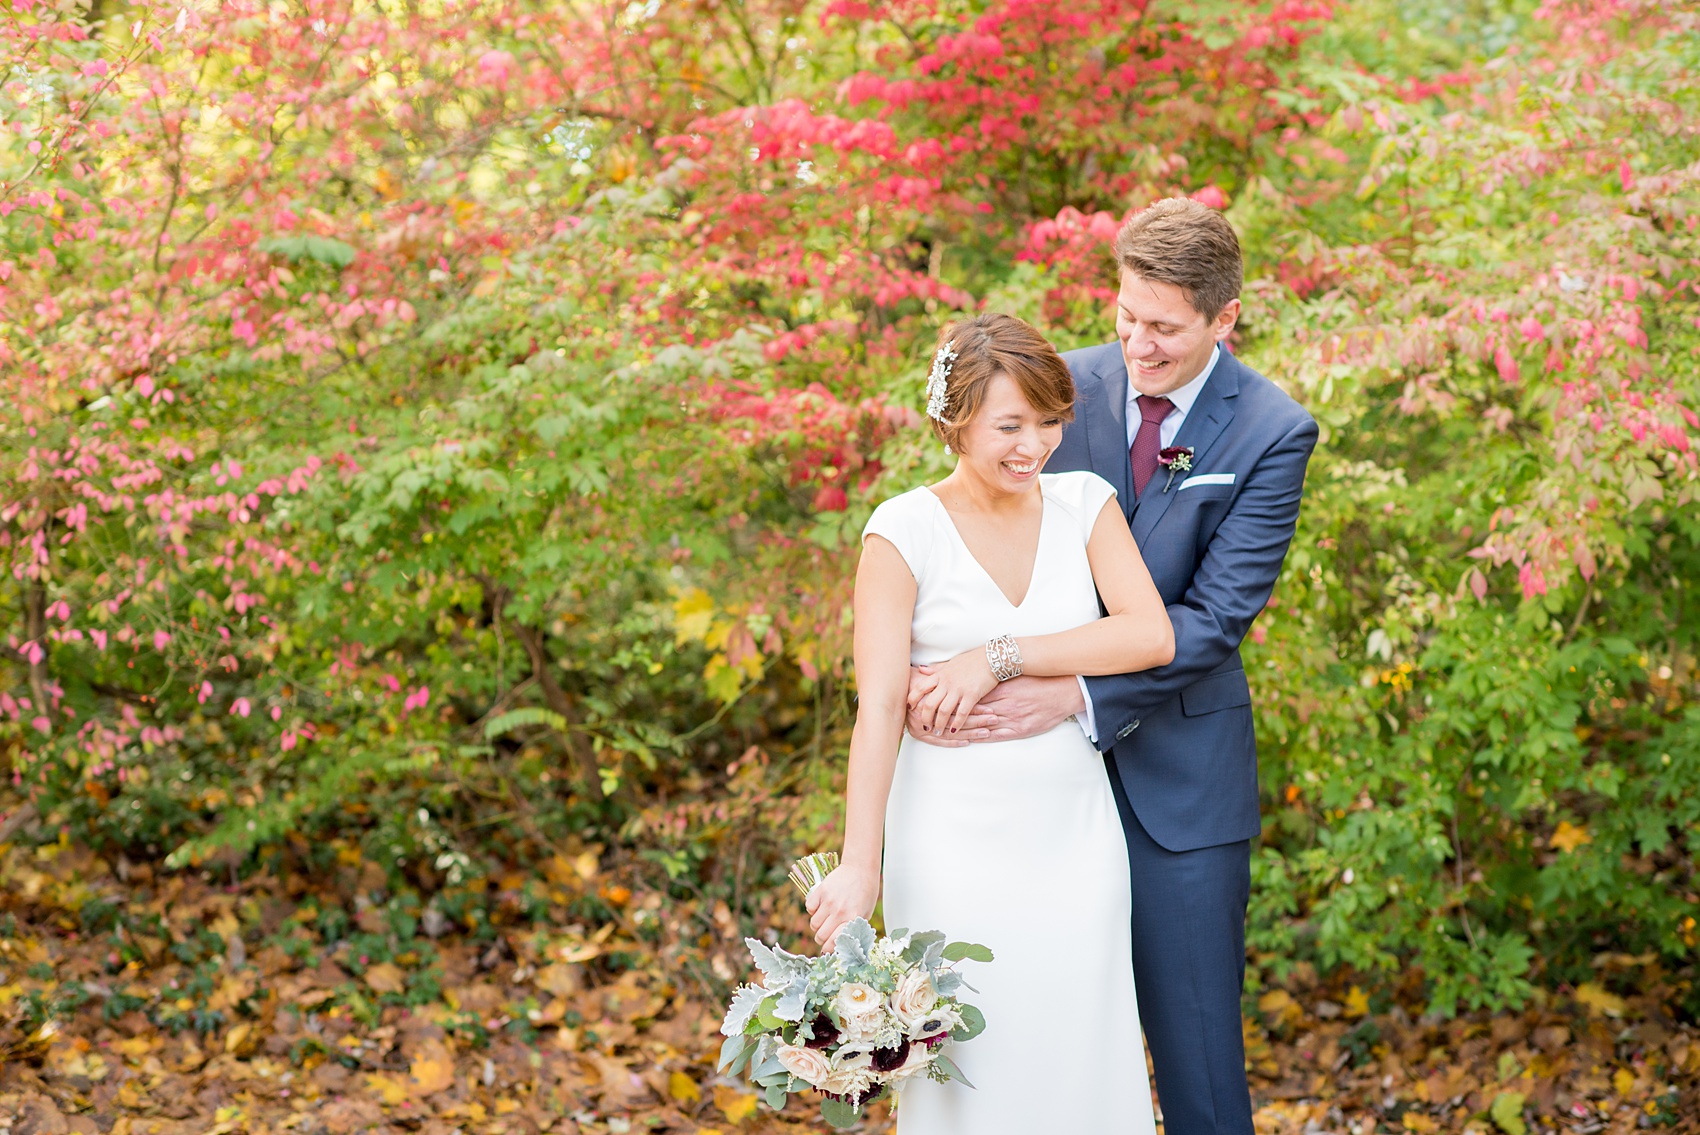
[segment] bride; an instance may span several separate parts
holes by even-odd
[[[988,313],[944,329],[927,389],[932,430],[959,458],[949,477],[880,504],[865,529],[855,594],[854,658],[860,703],[849,754],[846,827],[841,863],[811,894],[808,905],[817,942],[828,945],[844,922],[871,915],[883,887],[886,925],[938,930],[991,947],[996,960],[970,973],[988,1027],[951,1056],[977,1088],[923,1081],[905,1087],[897,1113],[900,1135],[1026,1135],[1039,1131],[1154,1132],[1132,970],[1129,862],[1104,760],[1072,719],[1036,738],[955,748],[932,746],[904,733],[912,663],[923,666],[917,717],[932,735],[953,734],[996,683],[1020,675],[1114,675],[1167,664],[1175,653],[1172,627],[1109,484],[1090,472],[1040,473],[1073,413],[1074,387],[1065,364],[1045,339],[1019,318]]]

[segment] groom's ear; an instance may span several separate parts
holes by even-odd
[[[1216,316],[1212,322],[1212,333],[1216,342],[1220,343],[1225,341],[1236,325],[1241,309],[1241,300],[1236,297],[1228,302]]]

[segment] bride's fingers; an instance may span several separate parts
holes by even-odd
[[[945,735],[949,733],[952,720],[963,699],[960,693],[951,690],[941,701],[934,719],[934,733],[940,735]]]
[[[949,730],[950,734],[957,735],[972,716],[973,703],[965,696],[957,705],[950,721]]]
[[[944,695],[943,690],[935,689],[920,701],[915,708],[915,714],[918,723],[924,733],[933,733],[937,714]]]
[[[928,674],[912,678],[906,698],[907,704],[914,707],[928,694],[935,690],[939,684],[938,675]]]

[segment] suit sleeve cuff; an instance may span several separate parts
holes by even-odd
[[[1076,676],[1080,687],[1085,708],[1083,712],[1075,716],[1077,721],[1083,730],[1089,742],[1097,746],[1097,733],[1093,703],[1084,677]]]

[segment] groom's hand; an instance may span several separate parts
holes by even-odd
[[[910,700],[911,708],[906,724],[907,731],[918,740],[941,747],[959,747],[977,742],[1013,740],[1037,736],[1086,709],[1079,681],[1073,676],[1049,677],[1020,677],[1001,683],[978,703],[957,733],[940,735],[928,732],[913,709],[921,694],[932,687],[932,679],[919,667],[911,667]]]

